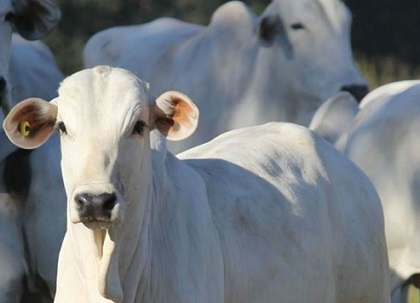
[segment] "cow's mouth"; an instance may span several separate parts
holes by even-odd
[[[92,230],[96,230],[101,229],[99,230],[109,229],[112,225],[113,223],[109,220],[85,220],[81,219],[81,223],[82,223],[88,228]]]
[[[358,85],[354,84],[356,85],[351,85],[343,86],[341,89],[341,91],[346,91],[348,92],[360,103],[363,98],[369,93],[369,89],[367,85]]]

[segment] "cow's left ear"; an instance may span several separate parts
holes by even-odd
[[[163,93],[160,97],[158,97],[152,107],[151,118],[152,127],[157,129],[170,140],[175,141],[184,139],[190,136],[195,130],[198,124],[199,112],[196,106],[189,97],[179,92],[173,91]]]
[[[25,1],[13,1],[14,12],[9,15],[8,16],[14,27],[19,34],[26,39],[31,40],[37,40],[48,34],[59,22],[61,18],[61,12],[58,6],[49,0],[29,0]]]
[[[26,149],[33,149],[38,147],[44,143],[50,136],[53,133],[57,115],[57,106],[53,104],[38,98],[30,98],[21,102],[14,106],[5,119],[3,123],[3,127],[7,135],[11,142],[19,147]]]

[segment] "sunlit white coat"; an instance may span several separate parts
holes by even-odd
[[[361,171],[331,146],[304,127],[292,124],[274,123],[229,132],[206,144],[181,154],[179,159],[166,151],[166,139],[177,140],[185,138],[195,130],[199,111],[188,97],[178,92],[167,92],[155,99],[148,95],[146,85],[126,70],[101,66],[79,72],[65,79],[59,90],[59,96],[49,103],[39,99],[29,99],[15,106],[5,120],[4,127],[10,139],[20,147],[37,148],[56,130],[61,131],[62,170],[67,196],[67,230],[60,253],[55,302],[161,302],[184,303],[188,302],[295,303],[380,303],[389,302],[388,267],[381,206],[373,186]]]

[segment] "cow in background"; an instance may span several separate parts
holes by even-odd
[[[12,108],[16,103],[30,97],[36,97],[52,99],[57,95],[57,91],[60,83],[65,77],[56,64],[55,58],[48,46],[40,41],[31,41],[24,39],[19,34],[12,34],[11,54],[8,74],[10,83],[12,104],[7,107]]]
[[[30,40],[36,40],[41,38],[50,32],[58,23],[61,17],[61,13],[58,7],[52,2],[48,0],[0,0],[0,101],[3,111],[7,111],[10,104],[11,96],[11,86],[8,79],[10,56],[11,52],[12,36],[13,29],[17,31],[24,38]]]
[[[84,63],[87,68],[102,64],[125,68],[132,71],[140,77],[152,83],[151,93],[157,95],[166,90],[175,89],[185,92],[195,100],[202,113],[197,132],[185,141],[169,146],[172,151],[177,152],[204,142],[227,130],[274,121],[285,121],[308,125],[313,114],[323,101],[342,90],[352,92],[359,100],[367,93],[368,89],[365,81],[355,67],[350,46],[351,13],[340,0],[273,0],[259,18],[243,2],[235,1],[224,4],[215,11],[208,26],[202,26],[168,18],[164,18],[142,25],[110,28],[94,35],[87,43],[84,50]]]
[[[331,99],[322,105],[314,117],[309,127],[332,143],[349,158],[355,162],[370,178],[374,184],[380,196],[384,210],[386,234],[391,275],[392,302],[397,303],[407,302],[408,286],[413,284],[420,289],[420,142],[419,138],[420,120],[420,80],[415,80],[390,83],[380,87],[368,94],[362,101],[360,105],[348,94],[342,94]]]
[[[2,226],[0,238],[0,262],[2,270],[0,276],[0,302],[19,302],[26,287],[24,277],[31,271],[26,256],[27,252],[22,227],[24,219],[22,211],[26,206],[24,202],[29,192],[29,188],[23,188],[29,184],[31,171],[28,158],[30,153],[22,150],[17,151],[5,142],[4,132],[0,130],[0,196],[1,214],[0,222]],[[40,39],[51,31],[59,22],[61,15],[59,8],[49,0],[0,0],[0,105],[5,113],[10,107],[20,100],[12,98],[12,86],[23,88],[19,83],[15,82],[17,73],[14,57],[11,53],[15,43],[12,37],[13,29],[26,39],[33,40]],[[38,302],[38,298],[25,292],[24,302]],[[32,70],[28,65],[22,70],[17,72],[30,74]],[[58,88],[51,87],[51,92]],[[37,65],[35,60],[31,65]],[[35,91],[30,91],[31,96]],[[11,69],[15,71],[10,73]]]

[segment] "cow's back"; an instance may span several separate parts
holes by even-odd
[[[161,18],[152,22],[139,25],[115,27],[97,33],[89,39],[84,49],[83,58],[86,67],[92,67],[98,65],[107,65],[125,68],[135,71],[141,79],[146,74],[145,80],[150,80],[150,67],[169,64],[174,55],[170,52],[184,41],[195,35],[201,30],[201,26],[191,24],[170,18]],[[167,53],[166,57],[165,61],[165,53]]]
[[[303,128],[287,124],[268,124],[260,127],[258,133],[249,133],[247,128],[223,135],[208,143],[181,154],[180,158],[210,158],[210,160],[188,160],[189,164],[201,173],[206,184],[213,216],[223,248],[226,275],[227,303],[232,298],[241,298],[243,302],[272,302],[268,299],[281,295],[285,302],[387,302],[387,263],[381,206],[375,190],[364,174],[335,150]],[[242,277],[239,281],[233,277]]]

